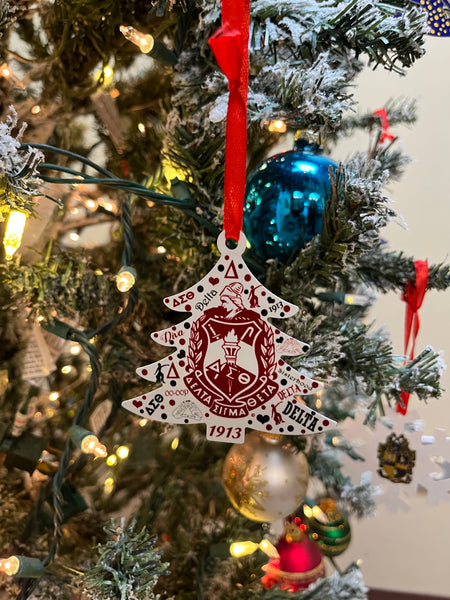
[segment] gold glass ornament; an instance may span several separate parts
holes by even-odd
[[[284,437],[253,431],[246,436],[245,443],[233,445],[225,458],[223,470],[223,483],[228,497],[235,508],[248,519],[260,522],[271,522],[284,517],[296,510],[305,498],[309,477],[309,470],[306,458],[303,453],[297,453]]]

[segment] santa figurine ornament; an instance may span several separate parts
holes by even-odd
[[[263,567],[265,574],[262,578],[263,585],[267,589],[277,586],[282,590],[294,592],[306,588],[319,578],[325,576],[325,568],[322,555],[317,544],[310,539],[306,532],[307,526],[297,517],[288,519],[285,525],[285,531],[275,546],[280,557],[272,558],[268,564]]]

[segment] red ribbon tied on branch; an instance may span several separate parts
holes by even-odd
[[[249,63],[248,54],[249,25],[250,17],[250,0],[222,0],[222,27],[208,40],[216,59],[222,71],[228,79],[229,97],[227,115],[225,150],[224,214],[224,222],[223,226],[227,239],[239,240],[239,235],[242,229],[246,176],[247,129],[247,104]]]
[[[379,117],[381,121],[381,132],[378,144],[383,144],[387,140],[391,140],[395,139],[395,136],[389,132],[389,122],[386,110],[384,109],[379,109],[373,112],[373,115]]]
[[[402,298],[406,303],[404,346],[404,350],[405,356],[408,356],[408,350],[411,340],[411,348],[409,352],[409,360],[414,359],[415,345],[420,326],[420,321],[418,312],[423,302],[427,286],[429,271],[427,261],[415,261],[415,265],[416,279],[415,284],[411,283],[407,284]],[[410,393],[404,391],[400,394],[403,405],[400,403],[397,404],[397,412],[406,415]]]

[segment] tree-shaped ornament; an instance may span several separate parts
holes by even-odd
[[[140,417],[171,423],[207,423],[207,439],[235,443],[244,443],[246,428],[277,434],[302,435],[323,432],[336,424],[304,404],[299,396],[316,393],[323,385],[289,366],[281,357],[298,355],[306,351],[309,346],[284,333],[268,322],[268,317],[283,318],[293,316],[299,309],[271,293],[250,273],[241,256],[246,247],[246,237],[241,233],[238,245],[233,249],[226,247],[225,232],[221,232],[217,244],[221,256],[214,268],[197,284],[183,292],[165,299],[166,306],[171,309],[191,313],[191,317],[179,324],[152,334],[154,340],[176,350],[164,360],[137,369],[137,373],[145,379],[163,384],[159,388],[124,402],[123,407]]]
[[[221,256],[217,264],[201,281],[184,292],[164,299],[168,308],[192,314],[190,318],[179,324],[152,334],[155,341],[174,348],[175,352],[162,361],[137,369],[138,374],[148,380],[163,384],[160,388],[124,402],[123,407],[141,417],[171,423],[206,423],[207,439],[235,443],[244,443],[246,427],[268,433],[305,435],[324,431],[335,424],[301,402],[300,396],[317,392],[323,385],[294,370],[280,357],[298,355],[308,349],[307,345],[285,334],[268,322],[268,317],[285,318],[294,315],[298,308],[270,293],[249,271],[242,258],[247,241],[242,232],[246,163],[248,64],[248,46],[250,11],[250,0],[222,0],[222,27],[209,40],[218,63],[228,79],[229,91],[225,145],[224,228],[216,243]],[[237,241],[233,249],[228,247],[227,240]]]

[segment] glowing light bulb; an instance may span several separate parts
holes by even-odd
[[[64,365],[61,369],[61,373],[66,374],[70,374],[72,372],[73,368],[71,365]]]
[[[157,252],[160,254],[162,254],[166,253],[166,248],[163,246],[158,246],[157,248]]]
[[[179,443],[179,439],[180,438],[176,437],[172,440],[171,446],[172,450],[176,450],[178,447]]]
[[[96,81],[101,81],[102,86],[107,88],[111,86],[113,82],[113,76],[114,72],[112,67],[106,64],[101,71],[95,72],[94,77]]]
[[[312,509],[312,513],[315,519],[324,524],[328,524],[328,519],[326,515],[321,508],[318,505],[314,505]]]
[[[276,548],[269,540],[265,539],[263,539],[259,544],[259,548],[267,555],[272,558],[279,558],[279,554]]]
[[[252,554],[257,550],[260,544],[250,541],[245,541],[241,542],[237,542],[230,545],[230,554],[235,557],[239,557]]]
[[[309,519],[311,519],[313,516],[313,512],[311,507],[307,505],[304,505],[303,508],[304,515]]]
[[[145,133],[146,129],[145,125],[141,122],[140,122],[137,127],[139,131],[143,134]]]
[[[12,76],[12,72],[5,62],[0,67],[0,73],[2,77],[7,78],[11,77]]]
[[[138,422],[139,426],[142,427],[146,426],[148,421],[146,420],[148,419],[140,419]]]
[[[6,260],[11,260],[14,254],[21,245],[23,233],[25,226],[27,216],[24,212],[12,210],[9,215],[3,240],[3,244],[5,251]]]
[[[35,115],[40,113],[41,109],[42,108],[38,105],[34,105],[31,109],[31,113]]]
[[[6,62],[5,62],[0,65],[0,76],[4,77],[6,79],[10,79],[16,86],[22,88],[20,89],[25,89],[25,86],[23,82],[16,76],[14,74],[9,67]]]
[[[364,306],[369,303],[367,302],[370,300],[366,297],[362,295],[352,294],[345,294],[344,299],[344,303],[348,305],[351,305]]]
[[[55,391],[56,392],[51,392],[49,395],[49,401],[54,402],[56,402],[59,398],[59,393]]]
[[[322,392],[320,391],[316,393],[315,400],[315,404],[316,408],[320,409],[322,406],[322,398],[321,400]]]
[[[117,456],[114,454],[110,455],[109,455],[106,460],[106,464],[109,466],[114,466],[118,463]]]
[[[85,202],[86,209],[87,208],[90,210],[95,210],[97,207],[97,203],[93,200],[90,199]]]
[[[122,460],[127,458],[129,454],[129,448],[126,446],[119,446],[116,451],[117,456]]]
[[[97,457],[105,457],[107,454],[106,447],[100,443],[97,437],[93,434],[88,434],[90,435],[85,436],[82,441],[80,447],[82,451],[87,454],[93,454]]]
[[[110,91],[110,96],[114,99],[120,96],[120,91],[116,88],[115,88]]]
[[[136,272],[134,268],[127,266],[129,267],[122,267],[119,271],[116,277],[116,285],[118,290],[123,293],[128,291],[132,288],[136,281]]]
[[[0,559],[0,571],[4,573],[9,576],[16,575],[19,570],[20,563],[18,557],[13,556],[6,559]]]
[[[269,131],[273,132],[282,133],[286,132],[287,128],[287,126],[285,122],[281,120],[271,120],[273,121],[269,121],[268,128]]]
[[[75,342],[73,342],[70,348],[70,354],[74,355],[75,356],[80,354],[81,350],[81,346],[79,343]]]
[[[126,39],[136,45],[142,53],[147,54],[153,50],[154,44],[154,38],[149,34],[144,34],[140,32],[131,26],[120,26],[120,30]]]
[[[75,443],[77,443],[80,447],[81,451],[87,454],[93,454],[97,457],[105,457],[107,454],[106,447],[100,443],[96,435],[80,426],[76,425],[72,425],[70,429],[70,434]]]
[[[105,480],[104,485],[104,493],[107,495],[111,494],[113,490],[114,484],[114,479],[111,477],[109,477]]]
[[[40,560],[25,556],[12,556],[5,559],[0,559],[0,572],[2,572],[9,576],[18,576],[31,578],[32,577],[40,577],[44,571],[44,565]]]
[[[164,174],[166,178],[169,183],[173,180],[176,179],[182,180],[183,176],[182,172],[176,169],[170,165],[165,165],[164,168]]]
[[[78,241],[80,236],[79,235],[77,232],[71,232],[69,236],[72,241]]]

